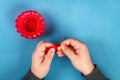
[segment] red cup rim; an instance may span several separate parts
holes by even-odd
[[[17,17],[16,22],[16,26],[17,32],[19,32],[21,36],[27,38],[28,39],[32,39],[37,38],[41,36],[42,36],[45,31],[46,26],[44,18],[40,15],[42,14],[40,14],[36,11],[30,10],[28,10],[23,12]]]

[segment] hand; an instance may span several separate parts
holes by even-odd
[[[89,52],[87,46],[83,43],[75,39],[68,39],[66,40],[61,43],[62,51],[58,51],[57,54],[58,52],[58,56],[62,57],[62,56],[66,55],[71,61],[74,67],[78,70],[82,72],[85,76],[89,74],[93,71],[94,67],[94,65],[93,65],[91,60],[90,57]]]
[[[47,51],[45,51],[47,47],[53,46],[53,44],[48,42],[42,41],[37,45],[37,46],[34,52],[33,51],[32,59],[32,63],[31,70],[33,74],[37,76],[37,77],[41,79],[45,77],[48,72],[50,68],[50,65],[52,61],[53,57],[55,53],[55,49],[53,48],[49,49],[49,50],[46,54],[45,52]]]

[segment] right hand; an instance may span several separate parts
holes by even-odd
[[[74,39],[68,39],[66,40],[65,40],[61,43],[62,51],[58,51],[57,54],[58,52],[58,56],[62,57],[62,56],[66,55],[71,61],[73,65],[76,69],[80,71],[86,76],[90,74],[94,69],[94,66],[90,58],[89,52],[87,46],[83,43],[78,40]]]

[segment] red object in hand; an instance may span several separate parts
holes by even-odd
[[[27,38],[28,39],[32,39],[40,37],[45,31],[46,26],[45,23],[44,19],[43,18],[38,12],[30,10],[28,10],[26,11],[21,13],[16,20],[16,26],[17,32],[19,32],[21,36]]]
[[[60,44],[58,45],[47,47],[45,53],[47,53],[48,52],[50,48],[54,48],[56,53],[58,51],[58,47],[60,47]]]

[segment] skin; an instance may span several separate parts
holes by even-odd
[[[32,59],[32,63],[31,70],[33,74],[37,76],[37,77],[41,79],[45,77],[47,74],[50,68],[50,65],[52,61],[53,57],[55,53],[55,49],[53,48],[49,49],[49,50],[46,54],[45,52],[46,48],[52,46],[53,46],[53,44],[48,42],[42,41],[39,43],[38,44],[34,52],[33,51]]]
[[[90,58],[89,52],[87,47],[86,44],[83,43],[78,40],[72,38],[70,39],[64,40],[61,44],[62,51],[58,51],[58,56],[61,57],[66,55],[70,60],[74,67],[81,72],[86,76],[90,74],[94,69],[94,66]]]
[[[70,60],[74,67],[81,72],[86,76],[90,74],[94,69],[94,66],[90,58],[89,52],[87,46],[83,43],[78,40],[72,38],[70,39],[64,40],[61,44],[61,46],[59,46],[63,49],[57,52],[59,57],[67,56]],[[33,51],[32,60],[32,65],[31,70],[35,76],[36,74],[36,76],[41,79],[45,77],[49,71],[51,62],[52,62],[53,57],[55,53],[55,49],[54,48],[50,48],[48,52],[47,51],[47,55],[45,52],[46,48],[52,46],[53,46],[55,45],[49,42],[42,41],[39,43],[38,44],[34,52]]]

